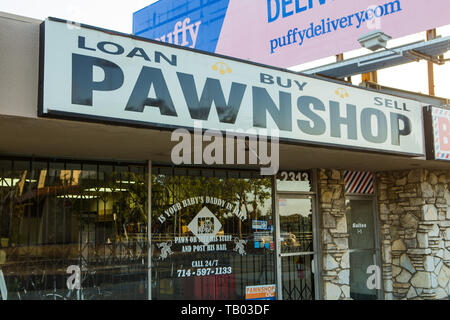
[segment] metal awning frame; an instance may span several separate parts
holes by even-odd
[[[438,65],[442,65],[449,61],[450,59],[444,59],[443,50],[437,52],[439,55],[432,55],[421,52],[424,47],[426,48],[438,44],[443,43],[447,46],[444,49],[450,50],[450,37],[440,37],[435,39],[427,41],[420,41],[390,49],[388,47],[384,50],[366,55],[341,61],[339,62],[317,67],[302,71],[299,73],[312,74],[322,74],[326,76],[328,75],[333,77],[333,70],[349,67],[354,64],[357,67],[366,67],[372,64],[381,64],[381,68],[377,68],[376,70],[387,67],[390,67],[406,63],[405,59],[415,62],[422,60],[428,61]],[[370,70],[352,70],[351,74],[343,73],[337,78],[342,78],[363,73],[370,72]]]

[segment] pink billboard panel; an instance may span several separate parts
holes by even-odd
[[[288,67],[331,56],[348,51],[360,48],[357,38],[369,32],[378,29],[394,38],[400,37],[450,24],[450,0],[283,0],[230,0],[217,44],[215,52],[252,61],[280,67]]]

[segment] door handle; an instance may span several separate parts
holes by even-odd
[[[311,261],[311,270],[314,275],[315,273],[315,261],[313,258]]]

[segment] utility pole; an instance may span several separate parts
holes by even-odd
[[[431,96],[435,96],[435,91],[434,72],[434,67],[433,62],[429,61],[427,62],[428,68],[428,79],[429,95]],[[427,31],[427,41],[429,41],[435,39],[436,39],[436,29],[432,29]]]

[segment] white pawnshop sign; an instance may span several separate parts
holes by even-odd
[[[203,128],[231,132],[266,132],[269,137],[272,130],[276,130],[281,142],[330,146],[420,156],[424,154],[422,108],[419,102],[387,95],[337,82],[300,75],[289,71],[246,62],[239,60],[158,43],[148,40],[86,26],[71,28],[63,21],[48,18],[42,26],[40,93],[39,115],[97,121],[162,129],[194,128],[194,122],[201,121]]]

